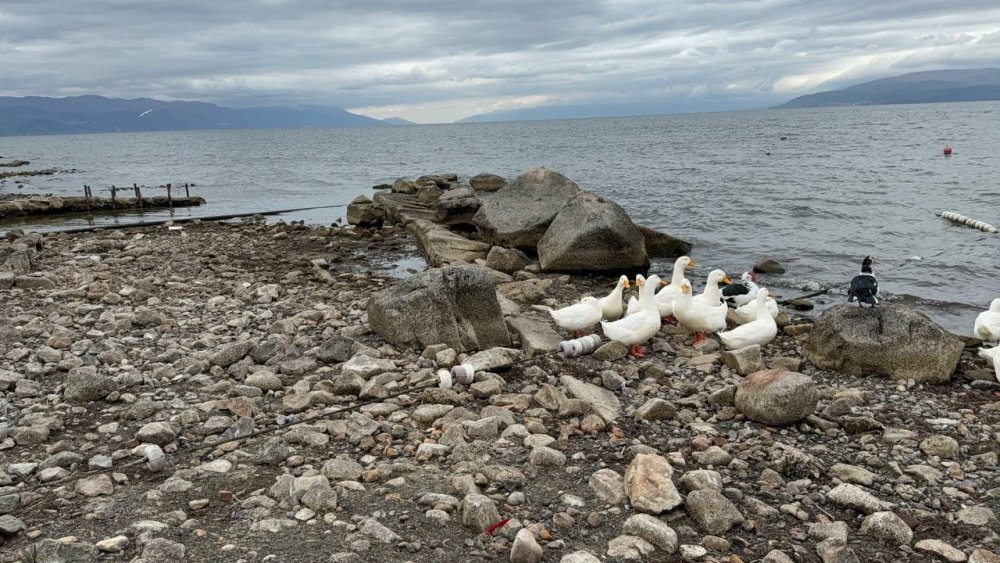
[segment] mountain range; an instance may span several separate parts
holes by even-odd
[[[799,96],[778,107],[787,108],[923,103],[1000,100],[1000,69],[987,68],[974,70],[944,70],[917,72],[861,83],[844,89]]]
[[[208,129],[286,128],[317,127],[370,127],[389,126],[387,122],[348,112],[338,107],[309,105],[292,107],[260,107],[236,109],[203,102],[181,101],[162,101],[148,98],[120,99],[89,95],[63,98],[36,97],[0,97],[0,136],[76,133],[96,133]]]

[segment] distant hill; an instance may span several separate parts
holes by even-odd
[[[387,126],[383,121],[348,112],[340,108],[329,106],[263,107],[236,109],[203,102],[175,101],[168,102],[145,98],[135,99],[116,99],[97,96],[59,97],[0,97],[0,136],[75,133],[96,133],[176,130],[308,127],[370,127]]]
[[[1000,100],[1000,69],[980,69],[976,70],[945,70],[917,72],[867,82],[839,90],[822,92],[798,97],[778,107],[788,108],[923,103]]]
[[[561,105],[546,105],[497,111],[469,116],[461,119],[456,122],[486,122],[548,120],[583,118],[626,117],[711,111],[725,111],[763,108],[775,102],[772,98],[766,100],[753,98],[697,96],[699,97],[618,103]]]
[[[396,117],[387,118],[380,120],[384,123],[391,125],[416,125],[416,123],[402,118]]]

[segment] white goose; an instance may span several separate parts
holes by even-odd
[[[990,349],[981,348],[978,354],[982,357],[992,361],[997,381],[1000,382],[1000,346],[989,348]]]
[[[757,299],[739,307],[734,310],[734,316],[741,325],[753,322],[757,317],[757,312],[760,301]],[[779,314],[780,310],[776,301],[768,293],[768,297],[764,302],[764,306],[772,319],[776,319]]]
[[[636,287],[640,289],[637,296],[631,296],[628,301],[626,309],[626,317],[637,313],[641,310],[642,305],[643,293],[641,289],[645,281],[645,277],[641,274],[637,274],[635,283]]]
[[[557,310],[549,310],[550,315],[559,327],[573,332],[575,336],[579,337],[583,331],[591,328],[600,322],[603,314],[599,300],[594,297],[588,296],[582,298],[580,302]]]
[[[692,298],[693,302],[714,308],[723,302],[720,288],[720,284],[724,284],[728,285],[732,282],[723,270],[717,269],[709,273],[705,287],[702,293]]]
[[[992,300],[989,310],[982,312],[977,316],[974,327],[975,336],[987,342],[995,342],[1000,341],[1000,297]]]
[[[684,277],[685,271],[688,267],[693,267],[698,266],[696,262],[687,256],[681,256],[675,262],[670,283],[655,295],[661,317],[668,317],[673,315],[673,302],[680,294],[680,286],[683,281],[689,281]]]
[[[755,344],[762,346],[770,342],[777,336],[777,326],[775,321],[769,313],[765,305],[769,292],[764,288],[759,288],[755,300],[757,305],[756,312],[756,319],[732,330],[720,332],[717,335],[728,350],[732,350]]]
[[[624,289],[629,287],[629,282],[627,276],[621,275],[615,288],[610,294],[598,300],[603,313],[603,318],[607,320],[616,320],[622,317],[623,311],[623,300],[622,295]]]
[[[694,344],[699,343],[704,340],[706,332],[711,333],[726,329],[726,316],[728,308],[725,304],[720,302],[714,307],[695,301],[691,296],[691,283],[685,281],[680,285],[681,295],[673,303],[673,312],[679,323],[690,330],[695,331]]]
[[[659,283],[659,278],[655,275],[643,281],[637,281],[637,285],[640,285],[642,308],[637,313],[613,322],[603,321],[601,323],[604,334],[610,339],[623,343],[630,347],[630,353],[635,357],[640,358],[645,356],[645,349],[639,345],[648,340],[658,332],[661,326],[661,320],[654,299],[654,291]]]

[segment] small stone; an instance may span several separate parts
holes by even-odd
[[[879,511],[871,514],[864,519],[859,530],[860,534],[871,536],[882,540],[894,546],[911,544],[913,536],[911,528],[897,515],[889,511]]]
[[[703,546],[686,544],[680,546],[680,555],[683,561],[693,561],[701,559],[707,555],[707,550]]]
[[[580,550],[563,556],[560,560],[560,563],[601,563],[601,560],[587,551]]]
[[[136,439],[143,443],[149,443],[164,446],[172,442],[176,439],[176,432],[170,423],[163,422],[151,422],[142,427],[136,434]]]
[[[664,457],[653,454],[637,454],[629,465],[624,478],[625,491],[633,506],[638,510],[654,514],[658,514],[676,507],[684,502],[671,479],[673,473],[673,469]]]
[[[840,506],[854,509],[869,514],[881,511],[886,511],[892,508],[891,504],[881,500],[857,486],[845,483],[837,486],[826,495],[832,502]]]
[[[746,377],[737,388],[735,399],[735,407],[751,420],[770,425],[782,426],[796,423],[814,413],[818,400],[818,394],[812,381],[808,376],[794,372],[785,372],[777,370],[767,370],[754,373]]]
[[[163,538],[155,538],[146,542],[142,552],[142,558],[147,561],[179,561],[185,558],[186,547],[183,544]]]
[[[78,480],[75,485],[74,490],[78,493],[86,497],[95,497],[101,495],[112,495],[114,488],[113,483],[110,477],[106,474],[99,474]]]
[[[671,403],[659,398],[653,398],[648,401],[639,408],[635,413],[634,420],[637,422],[644,420],[656,421],[673,419],[677,411],[676,407]]]
[[[599,499],[605,503],[614,506],[619,506],[624,504],[627,498],[625,492],[623,479],[621,475],[610,469],[600,469],[593,474],[588,482],[588,485]]]
[[[374,518],[367,518],[359,528],[359,532],[367,536],[377,540],[385,544],[390,544],[403,540],[400,536]]]
[[[732,369],[741,375],[748,375],[760,371],[764,369],[763,357],[759,345],[756,344],[733,350],[722,352],[721,357],[723,364]]]
[[[733,526],[744,521],[744,517],[731,501],[716,491],[706,490],[697,490],[689,493],[685,501],[685,508],[695,522],[705,531],[711,534],[718,535],[725,533]]]
[[[510,563],[537,563],[543,559],[544,555],[542,547],[538,544],[530,530],[526,528],[522,528],[517,533],[513,542],[510,554]]]
[[[25,523],[21,520],[11,515],[0,516],[0,538],[5,535],[8,536],[13,536],[26,529]]]
[[[965,524],[976,526],[996,526],[998,522],[997,517],[993,510],[985,506],[978,505],[968,507],[961,510],[956,513],[956,520]]]
[[[949,544],[937,539],[925,539],[917,542],[913,547],[918,551],[929,553],[933,554],[949,562],[960,563],[966,561],[966,557],[964,553]]]
[[[608,546],[607,555],[615,560],[628,561],[643,561],[656,549],[653,545],[639,537],[630,535],[621,535],[609,541]]]
[[[831,538],[821,542],[816,545],[816,551],[823,563],[860,563],[860,561],[855,553],[845,540],[835,538]]]
[[[638,536],[662,550],[668,553],[674,553],[678,547],[678,538],[676,532],[667,524],[653,516],[646,514],[635,514],[627,519],[622,528],[623,534]]]
[[[600,361],[616,361],[625,358],[629,352],[628,346],[618,341],[611,341],[597,348],[592,355],[593,359]]]
[[[95,546],[100,551],[108,553],[118,553],[124,550],[129,545],[130,541],[128,537],[123,535],[120,535],[97,542]]]
[[[955,439],[944,435],[932,435],[925,439],[920,444],[920,450],[929,456],[936,456],[945,459],[955,459],[959,451],[959,444]]]
[[[566,455],[557,450],[543,446],[534,448],[529,455],[529,462],[533,465],[547,467],[560,467],[566,464]]]
[[[493,500],[484,495],[478,494],[469,494],[463,500],[460,507],[462,515],[462,524],[481,533],[501,519],[499,513]]]

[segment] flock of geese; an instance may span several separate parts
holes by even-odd
[[[735,349],[754,344],[763,345],[774,339],[777,333],[776,317],[780,311],[766,288],[757,287],[752,271],[744,273],[740,284],[733,284],[723,270],[713,270],[708,276],[705,288],[701,294],[693,295],[691,282],[684,277],[686,269],[697,265],[690,257],[682,256],[675,261],[670,283],[664,282],[656,275],[646,278],[638,274],[635,283],[638,289],[638,297],[631,297],[627,305],[623,306],[623,291],[631,286],[627,276],[621,276],[614,290],[603,298],[585,297],[575,304],[549,312],[557,325],[578,335],[600,323],[605,336],[628,346],[633,357],[644,357],[645,351],[641,345],[658,333],[665,319],[672,320],[695,333],[695,345],[703,340],[706,334],[715,333],[728,349]],[[741,325],[731,330],[726,331],[729,302],[736,306],[735,315]]]
[[[744,273],[739,283],[733,284],[723,270],[714,270],[709,273],[703,293],[693,295],[691,282],[685,278],[686,269],[697,265],[690,257],[682,256],[675,261],[670,282],[663,282],[657,274],[646,278],[641,275],[636,276],[635,284],[638,289],[638,297],[631,297],[626,306],[623,302],[623,292],[632,285],[626,276],[621,276],[612,292],[603,298],[584,297],[576,304],[548,311],[558,326],[579,336],[599,324],[607,338],[625,344],[633,356],[640,358],[646,354],[643,345],[659,332],[663,322],[676,323],[694,332],[694,345],[704,340],[706,334],[716,334],[726,348],[732,350],[755,344],[764,346],[776,338],[779,308],[767,289],[757,286],[754,273],[750,271]],[[1000,299],[993,299],[990,309],[978,315],[974,327],[974,335],[994,347],[980,349],[981,356],[991,361],[1000,382]],[[848,293],[848,301],[875,307],[878,303],[878,283],[872,270],[875,259],[871,256],[865,256],[860,273],[852,279]],[[740,325],[726,331],[729,307],[734,307],[734,317]]]

